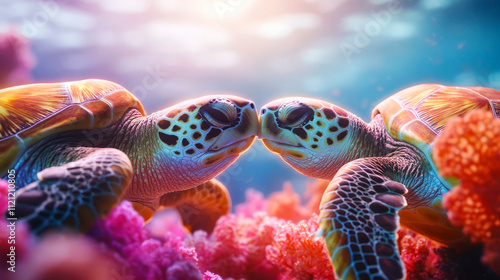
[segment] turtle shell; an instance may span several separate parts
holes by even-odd
[[[437,136],[441,134],[443,130],[451,119],[455,117],[464,115],[473,110],[482,109],[488,110],[496,117],[500,117],[500,92],[492,89],[481,87],[449,87],[441,85],[431,84],[423,84],[404,89],[377,105],[372,112],[372,120],[378,113],[382,116],[387,130],[393,138],[412,144],[422,151],[430,163],[434,166],[431,153],[433,144]]]
[[[0,175],[4,175],[10,167],[14,165],[19,157],[25,150],[40,140],[56,133],[73,130],[86,129],[98,129],[107,127],[118,121],[129,108],[136,108],[144,115],[146,114],[142,105],[136,97],[120,85],[105,80],[84,80],[74,82],[34,84],[14,87],[0,90]]]

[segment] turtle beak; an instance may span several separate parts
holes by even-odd
[[[281,143],[292,146],[298,146],[299,142],[296,139],[295,135],[288,130],[283,129],[279,127],[276,122],[276,118],[273,110],[264,107],[261,111],[261,119],[260,117],[261,124],[259,136],[260,140],[272,140],[270,141]]]
[[[241,115],[239,123],[235,126],[225,131],[223,135],[217,141],[214,145],[214,147],[222,147],[251,137],[253,138],[260,135],[260,126],[259,117],[257,112],[255,108],[255,104],[247,99],[244,103],[240,97],[237,104],[241,110]],[[233,102],[236,97],[232,97]]]

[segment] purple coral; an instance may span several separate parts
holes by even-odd
[[[4,33],[0,33],[0,89],[6,87],[18,85],[29,82],[30,78],[30,71],[33,67],[35,63],[34,57],[29,48],[29,41],[12,30]]]
[[[179,237],[174,236],[167,232],[163,238],[151,237],[150,233],[144,226],[144,220],[133,208],[132,204],[127,201],[123,201],[120,205],[114,208],[106,219],[97,222],[89,234],[112,251],[119,253],[115,257],[122,265],[125,269],[127,274],[135,276],[139,276],[149,280],[162,279],[172,280],[181,279],[202,279],[202,275],[197,266],[198,259],[194,249],[185,247]]]

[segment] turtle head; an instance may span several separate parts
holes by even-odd
[[[351,119],[352,115],[339,107],[324,101],[314,99],[297,97],[274,100],[261,108],[261,134],[262,140],[268,149],[278,154],[295,169],[307,176],[324,179],[332,179],[336,171],[346,162],[352,134]]]
[[[175,191],[194,187],[211,179],[220,173],[250,147],[260,130],[257,111],[253,102],[236,96],[228,95],[212,95],[186,101],[156,113],[155,121],[157,130],[156,134],[159,145],[159,157],[164,163],[163,169],[169,181],[175,183],[174,189],[168,191]]]

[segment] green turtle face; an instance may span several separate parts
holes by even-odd
[[[159,112],[156,125],[158,129],[157,139],[160,144],[161,158],[168,162],[168,166],[173,172],[170,176],[178,177],[184,187],[186,183],[199,184],[215,177],[234,161],[241,154],[249,148],[253,142],[260,129],[257,112],[253,102],[236,96],[226,95],[216,95],[203,97],[186,101]]]
[[[272,101],[261,108],[261,137],[267,148],[278,154],[289,164],[298,171],[308,176],[325,179],[332,179],[336,170],[340,167],[336,158],[343,157],[348,149],[351,135],[351,121],[347,112],[342,109],[327,102],[309,98],[293,97]]]

